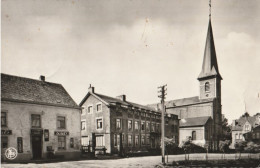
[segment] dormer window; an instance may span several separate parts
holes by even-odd
[[[210,84],[211,83],[207,82],[205,84],[205,92],[209,92],[210,90]]]

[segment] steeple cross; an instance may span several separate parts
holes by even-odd
[[[211,0],[209,0],[209,16],[211,19]]]

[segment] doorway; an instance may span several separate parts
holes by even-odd
[[[42,153],[42,136],[37,136],[33,135],[32,138],[32,147],[33,159],[41,159]]]

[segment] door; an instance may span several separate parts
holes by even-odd
[[[32,136],[32,147],[33,159],[40,159],[42,154],[42,136]]]

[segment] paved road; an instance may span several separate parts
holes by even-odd
[[[160,164],[161,160],[161,156],[147,156],[145,157],[136,157],[119,159],[107,160],[84,160],[80,161],[60,162],[56,163],[34,164],[2,164],[2,168],[56,168],[75,168],[73,167],[82,168],[101,168],[114,167],[119,168],[124,167],[137,168],[135,167],[142,168],[154,167],[159,164]],[[190,154],[189,158],[191,159],[189,160],[205,160],[205,154]],[[184,160],[185,156],[183,155],[170,155],[168,159],[169,162],[181,160]],[[221,159],[222,155],[223,154],[209,154],[207,159],[212,160]],[[235,154],[226,154],[225,157],[227,159],[235,159]],[[260,154],[251,154],[250,157],[253,158],[259,158]],[[248,158],[248,154],[242,154],[242,158]]]

